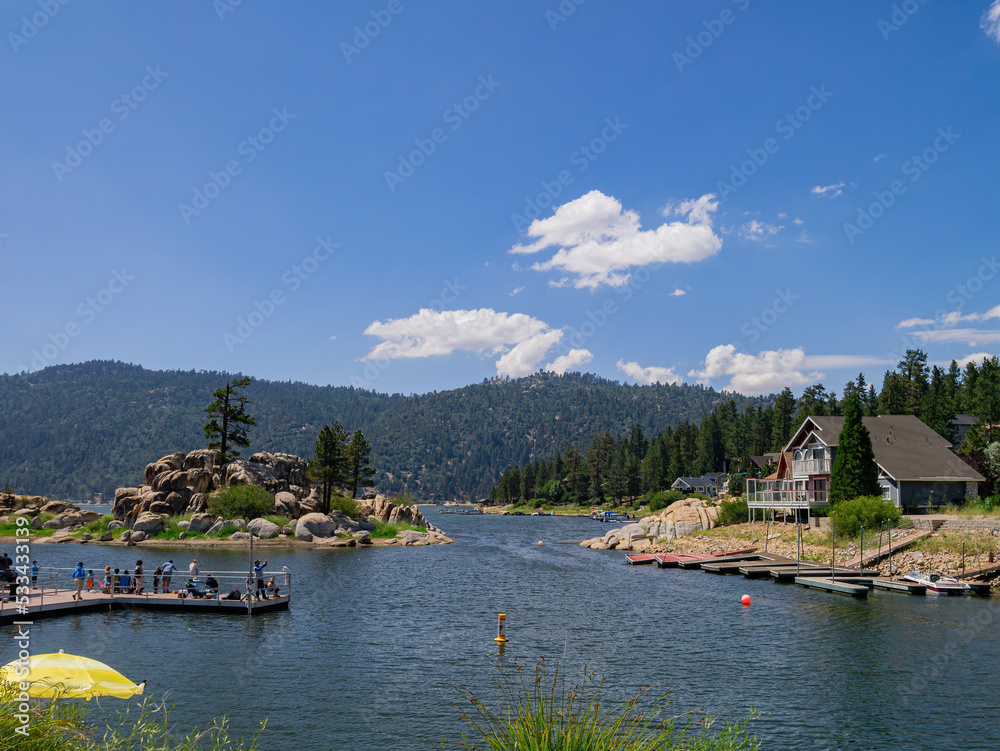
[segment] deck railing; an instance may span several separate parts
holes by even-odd
[[[793,476],[799,477],[817,475],[830,475],[832,463],[828,456],[823,458],[817,458],[801,460],[793,460],[792,465]]]
[[[829,494],[827,490],[796,489],[789,486],[789,481],[764,481],[748,479],[746,493],[748,508],[779,508],[802,509],[821,508],[829,505]]]
[[[240,600],[251,606],[262,598],[257,594],[255,577],[245,571],[205,571],[192,579],[189,573],[176,570],[170,575],[169,589],[164,585],[165,575],[154,576],[153,572],[143,570],[143,591],[136,593],[135,577],[130,573],[127,587],[119,572],[117,585],[105,579],[104,569],[93,569],[93,575],[86,578],[82,593],[85,601],[97,594],[118,598],[128,598],[130,602],[142,597],[147,603],[151,597],[184,593],[184,597],[193,596],[186,587],[189,581],[195,582],[198,599],[226,599],[227,595],[235,590],[239,592]],[[18,599],[26,593],[29,607],[45,605],[46,597],[51,602],[54,596],[75,592],[74,568],[45,567],[39,571],[32,584],[32,574],[27,573],[28,585],[23,579],[10,583],[0,581],[0,617],[17,607]],[[290,599],[292,591],[292,573],[286,568],[275,571],[265,571],[264,583],[273,578],[278,597]],[[219,585],[210,590],[204,585],[209,572]],[[274,590],[264,590],[265,598],[274,597]],[[89,581],[93,582],[93,586],[86,586]],[[111,579],[116,579],[113,569]]]

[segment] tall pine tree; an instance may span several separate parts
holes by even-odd
[[[862,413],[857,391],[849,395],[845,409],[844,424],[840,434],[831,472],[830,491],[830,504],[860,496],[881,495],[881,489],[878,480],[878,470],[874,456],[870,435],[862,420]]]

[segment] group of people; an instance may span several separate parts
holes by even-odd
[[[93,570],[87,570],[81,561],[72,572],[75,588],[73,600],[82,600],[84,591],[96,591],[106,594],[130,594],[134,595],[170,593],[173,576],[179,572],[172,559],[157,567],[152,574],[151,593],[147,588],[146,576],[143,569],[143,561],[139,559],[133,570],[105,567],[103,576],[95,576]],[[188,596],[199,597],[219,593],[219,581],[209,572],[201,582],[196,558],[192,560],[188,568],[188,577],[183,590]],[[253,575],[255,582],[254,595],[260,599],[268,599],[272,596],[279,596],[280,588],[275,585],[274,576],[265,582],[264,569],[269,562],[266,558],[263,563],[257,559],[254,563]],[[32,581],[34,586],[38,570],[37,562],[32,563]],[[4,554],[0,559],[0,573],[4,570],[4,559],[11,560]],[[237,598],[241,597],[238,591],[234,589]],[[247,585],[251,583],[248,577]]]
[[[18,571],[14,567],[14,562],[5,551],[0,556],[0,583],[5,584],[9,584],[9,599],[15,598],[18,584]],[[36,561],[33,560],[30,568],[31,576],[31,585],[33,589],[37,587],[37,582],[39,567]]]

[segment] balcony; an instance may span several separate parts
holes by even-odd
[[[798,477],[817,475],[830,475],[832,460],[828,457],[819,458],[800,460],[793,460],[792,465],[793,476]]]
[[[789,481],[758,481],[748,478],[746,492],[748,508],[776,508],[805,509],[822,508],[829,506],[829,494],[828,490],[794,489]]]

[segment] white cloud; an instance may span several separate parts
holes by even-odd
[[[682,289],[678,288],[671,293],[670,292],[671,296],[684,296],[686,293],[686,291]]]
[[[994,354],[983,352],[978,352],[957,360],[958,365],[963,368],[972,362],[979,364],[985,359],[991,358],[995,356]]]
[[[805,364],[807,368],[828,369],[842,369],[859,367],[889,365],[895,365],[898,361],[890,359],[857,355],[812,355],[805,358]]]
[[[382,339],[363,359],[418,358],[447,355],[457,350],[474,352],[483,355],[502,355],[496,362],[498,375],[516,377],[534,372],[549,349],[562,339],[564,331],[550,328],[545,322],[521,313],[511,314],[487,309],[444,311],[423,309],[408,318],[374,322],[365,329],[364,334]]]
[[[509,293],[508,294],[509,297],[513,297],[517,295],[522,292],[525,288],[524,286],[521,286],[516,288]]]
[[[936,321],[933,319],[914,317],[913,318],[905,319],[895,326],[898,329],[910,328],[918,326],[928,326],[935,325]]]
[[[876,163],[885,157],[885,153],[880,153],[873,159],[873,163]]]
[[[809,236],[807,232],[803,230],[799,234],[796,238],[796,242],[809,244],[814,243],[814,240]]]
[[[568,274],[550,285],[595,289],[604,284],[615,287],[625,286],[630,278],[629,267],[659,263],[693,263],[715,255],[723,244],[712,228],[712,215],[719,205],[710,194],[663,209],[664,216],[677,215],[687,219],[664,223],[655,229],[642,231],[638,214],[634,211],[623,211],[621,201],[595,190],[555,209],[553,216],[533,221],[527,230],[527,236],[539,239],[527,245],[518,244],[509,250],[514,254],[533,254],[552,247],[559,248],[548,261],[536,262],[531,268],[540,271],[557,270]]]
[[[1000,43],[1000,0],[995,0],[984,13],[980,25],[987,35],[999,43]]]
[[[787,213],[785,212],[779,212],[776,216],[780,219],[786,219],[787,217]]]
[[[811,189],[811,193],[817,195],[823,195],[830,193],[830,197],[835,197],[841,195],[845,186],[844,182],[837,183],[825,186],[821,186],[817,185]]]
[[[770,236],[775,235],[783,229],[783,225],[778,226],[760,222],[761,221],[754,220],[741,226],[738,230],[739,235],[748,240],[756,242],[760,242]]]
[[[728,376],[730,381],[723,389],[749,394],[769,393],[786,387],[812,383],[822,378],[823,374],[819,372],[803,373],[808,364],[803,348],[761,351],[757,356],[735,352],[734,344],[716,346],[706,356],[703,369],[690,371],[687,375],[697,378],[700,383],[707,384],[711,379]]]
[[[801,218],[797,217],[793,220],[793,224],[798,225],[800,226],[804,224],[804,222]]]
[[[896,328],[910,328],[918,326],[931,326],[938,325],[943,328],[953,328],[959,324],[965,322],[985,321],[1000,318],[1000,304],[983,313],[972,313],[964,314],[960,311],[953,311],[942,315],[937,319],[921,318],[917,317],[906,319],[897,324]]]
[[[675,372],[673,368],[667,368],[655,366],[644,367],[635,362],[626,362],[621,358],[616,364],[617,368],[627,376],[646,385],[651,385],[659,383],[666,384],[677,384],[682,380]]]
[[[961,328],[959,329],[950,329],[913,332],[914,336],[922,341],[936,343],[961,342],[967,342],[972,346],[976,346],[975,342],[983,343],[994,342],[1000,342],[1000,330],[981,330],[969,328]]]
[[[592,353],[586,349],[572,349],[565,355],[560,356],[544,367],[544,370],[559,374],[563,374],[570,370],[587,363],[591,361],[593,357]]]

